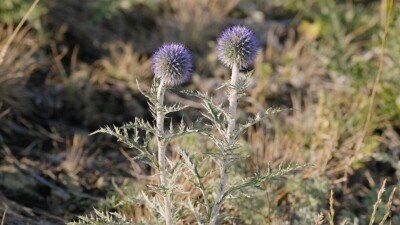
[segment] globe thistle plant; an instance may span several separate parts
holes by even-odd
[[[183,160],[191,172],[195,177],[195,185],[201,192],[203,196],[203,202],[200,206],[205,206],[205,209],[196,211],[194,205],[191,208],[199,224],[207,224],[209,225],[222,224],[220,213],[223,201],[232,194],[240,192],[244,193],[246,188],[252,188],[263,189],[258,184],[264,181],[269,180],[302,167],[298,165],[289,165],[286,169],[281,166],[274,172],[269,164],[268,170],[264,175],[259,169],[255,172],[254,177],[244,179],[243,182],[228,183],[228,169],[237,161],[246,157],[235,150],[240,147],[239,138],[247,129],[265,118],[269,115],[283,111],[278,108],[272,108],[262,111],[251,117],[243,124],[236,124],[236,112],[238,99],[245,94],[251,73],[241,74],[239,70],[248,66],[254,61],[257,51],[257,41],[254,34],[249,28],[242,26],[234,26],[224,31],[218,40],[217,47],[218,54],[220,61],[232,70],[230,82],[227,89],[227,93],[229,101],[229,106],[227,112],[222,106],[217,104],[206,94],[195,92],[190,94],[199,98],[203,101],[203,105],[207,113],[201,114],[211,122],[210,126],[217,132],[201,132],[209,137],[212,142],[217,146],[220,152],[211,156],[216,163],[220,173],[216,191],[212,193],[208,193],[210,189],[205,187],[202,176],[198,171],[197,165],[191,161],[187,153],[181,153]],[[209,201],[210,194],[214,196],[213,201]],[[206,216],[198,216],[205,212]]]
[[[166,157],[165,152],[167,143],[164,137],[164,125],[165,113],[162,109],[163,105],[165,86],[176,86],[186,81],[190,78],[191,68],[192,66],[190,52],[181,44],[165,44],[156,51],[153,57],[152,66],[153,73],[155,74],[155,78],[159,80],[159,85],[157,93],[157,102],[156,107],[157,115],[156,119],[157,123],[157,129],[159,133],[157,140],[158,144],[158,160],[159,164],[161,185],[167,187],[169,186],[166,164]],[[167,192],[166,196],[164,196],[164,217],[166,221],[166,225],[173,225],[172,204],[172,197],[170,192]]]
[[[227,158],[229,154],[228,149],[233,149],[236,141],[234,137],[236,121],[236,114],[239,88],[241,88],[239,84],[240,79],[239,74],[239,69],[245,67],[246,67],[254,61],[257,51],[257,41],[253,32],[248,28],[244,26],[234,26],[227,29],[223,32],[218,40],[217,49],[218,56],[221,62],[232,69],[232,73],[229,94],[229,109],[228,124],[226,132],[227,142],[226,149],[223,148],[220,171],[220,181],[217,195],[211,213],[210,224],[213,225],[216,223],[222,203],[223,197],[226,190],[227,182],[228,178],[226,172],[228,164]]]
[[[156,222],[152,221],[147,224],[182,224],[181,216],[184,209],[191,211],[199,225],[214,225],[220,222],[220,213],[223,201],[234,193],[242,192],[247,188],[254,188],[263,189],[258,184],[302,167],[289,165],[286,169],[281,167],[274,172],[269,165],[266,175],[257,169],[254,176],[237,183],[228,185],[228,169],[238,160],[244,158],[241,154],[234,151],[240,147],[239,138],[247,129],[271,114],[282,111],[281,109],[270,108],[257,114],[242,124],[236,124],[237,100],[243,95],[248,85],[249,75],[240,74],[240,69],[246,68],[254,61],[257,51],[257,41],[253,32],[245,26],[235,26],[227,29],[223,32],[218,40],[217,48],[219,60],[232,70],[230,82],[227,89],[229,104],[228,110],[217,104],[206,94],[194,91],[181,91],[189,95],[197,97],[202,100],[205,111],[200,119],[194,122],[192,126],[188,127],[182,119],[178,129],[171,124],[169,128],[164,126],[165,116],[169,113],[178,111],[187,107],[176,105],[168,106],[164,105],[164,94],[167,87],[179,85],[188,80],[192,69],[192,61],[189,51],[181,44],[165,44],[156,51],[152,58],[152,69],[155,76],[153,84],[149,93],[142,92],[148,100],[151,113],[156,122],[155,126],[142,119],[137,118],[133,121],[121,127],[105,127],[93,133],[107,133],[114,136],[131,148],[136,149],[141,153],[133,159],[149,164],[158,174],[160,179],[159,184],[148,185],[151,195],[144,193],[141,199],[153,214]],[[200,133],[209,137],[219,150],[218,154],[210,154],[211,158],[218,164],[219,178],[212,186],[217,185],[217,191],[207,185],[205,177],[211,174],[208,170],[203,173],[200,169],[204,163],[196,161],[185,149],[176,148],[181,160],[169,160],[166,155],[166,149],[171,139],[191,133]],[[184,180],[190,181],[200,192],[202,197],[191,198],[190,193],[182,192],[178,183]],[[149,144],[153,136],[157,142],[157,150],[152,150]],[[212,124],[204,124],[203,118],[207,120]],[[181,194],[187,197],[175,197]],[[201,124],[202,128],[197,128]]]
[[[144,194],[144,201],[148,207],[156,211],[164,220],[166,225],[170,225],[174,224],[174,218],[172,193],[175,188],[174,181],[170,178],[175,177],[169,169],[167,165],[166,148],[171,138],[190,133],[199,132],[184,125],[182,121],[177,132],[172,126],[167,130],[165,130],[164,123],[165,115],[169,113],[178,111],[186,107],[177,105],[167,106],[164,105],[164,94],[167,87],[179,85],[186,81],[190,78],[192,63],[191,56],[188,50],[181,44],[172,43],[174,44],[165,44],[158,49],[154,54],[152,58],[152,69],[155,76],[153,84],[149,93],[142,92],[148,100],[151,112],[156,121],[156,125],[152,126],[149,122],[136,118],[134,122],[129,123],[121,127],[114,127],[113,129],[108,127],[101,129],[93,133],[106,133],[111,134],[130,147],[139,150],[141,154],[134,158],[145,161],[159,173],[160,181],[160,185],[152,185],[152,190],[160,195],[151,198]],[[157,140],[157,157],[153,150],[148,147],[151,134],[155,136]],[[128,133],[129,129],[133,129],[133,135]],[[176,166],[172,166],[176,172]]]

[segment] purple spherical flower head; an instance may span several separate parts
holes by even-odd
[[[256,38],[253,32],[248,28],[244,26],[238,25],[226,29],[221,35],[218,39],[217,44],[217,51],[218,57],[222,63],[231,68],[232,68],[234,63],[238,64],[239,68],[245,68],[254,61],[257,53],[258,43]]]
[[[192,65],[192,61],[190,53],[182,44],[171,43],[173,44],[165,44],[160,47],[154,54],[152,60],[152,69],[154,74],[157,79],[161,81],[167,86],[175,86],[181,84],[189,79],[191,74]]]

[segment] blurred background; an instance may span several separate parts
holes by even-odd
[[[193,54],[194,70],[192,79],[181,88],[209,92],[219,103],[227,100],[223,90],[217,90],[229,76],[229,71],[217,59],[215,48],[218,34],[229,25],[243,24],[253,28],[259,40],[260,47],[247,95],[240,102],[239,120],[243,121],[260,110],[274,106],[294,109],[274,116],[253,127],[242,138],[243,147],[249,157],[233,171],[234,176],[253,176],[257,166],[264,170],[270,161],[275,169],[280,163],[308,163],[312,165],[276,181],[262,184],[267,190],[255,192],[256,198],[242,198],[229,200],[223,210],[233,216],[228,224],[314,224],[321,214],[327,219],[330,189],[334,194],[335,224],[368,224],[382,181],[387,178],[386,190],[376,217],[378,222],[384,217],[386,203],[393,188],[400,185],[400,2],[396,1],[393,8],[388,9],[386,0],[143,0],[77,0],[59,1],[41,0],[10,46],[0,67],[0,216],[8,208],[4,224],[63,224],[96,209],[118,211],[135,220],[148,215],[143,206],[126,203],[115,206],[125,196],[141,191],[151,178],[149,169],[128,159],[136,153],[107,135],[88,135],[103,125],[120,125],[137,117],[151,119],[146,100],[137,89],[137,79],[145,90],[151,83],[152,77],[150,56],[164,42],[183,42]],[[4,45],[33,2],[29,0],[0,0],[0,50]],[[193,107],[170,116],[174,122],[182,117],[189,121],[198,118],[201,108],[198,101],[170,91],[165,99],[167,103],[179,102]],[[198,154],[216,147],[204,144],[204,137],[193,135],[174,141],[171,148],[178,144]],[[391,224],[400,224],[400,190],[393,194]],[[371,94],[381,59],[383,67],[374,104],[370,110]],[[390,21],[385,46],[382,47],[385,21]],[[373,112],[369,126],[365,127],[368,112]]]

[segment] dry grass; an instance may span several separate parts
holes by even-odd
[[[330,208],[329,209],[329,221],[330,225],[334,225],[334,216],[335,212],[333,206],[334,208],[333,204],[334,200],[333,197],[333,193],[332,189],[330,193],[329,204]]]
[[[7,54],[0,66],[0,100],[21,112],[27,113],[32,111],[32,108],[27,101],[25,105],[20,102],[28,98],[31,94],[25,87],[32,75],[34,73],[41,68],[48,66],[47,65],[45,58],[37,59],[34,58],[43,53],[40,49],[40,45],[37,39],[32,36],[27,34],[31,29],[29,26],[22,29],[14,38],[14,43],[7,47],[7,43],[3,42],[0,42],[0,47],[3,49],[8,48]],[[12,27],[0,27],[0,32],[1,40],[9,40],[12,35]]]
[[[386,182],[386,178],[378,192],[377,197],[377,199],[374,205],[373,204],[373,209],[369,223],[369,225],[370,225],[374,224],[376,217],[375,219],[377,212],[378,208],[382,200],[382,197],[385,191]],[[385,209],[385,213],[379,225],[383,225],[387,219],[391,212],[391,208],[393,200],[393,196],[396,191],[396,188],[393,188],[393,190],[390,195],[387,203]]]
[[[387,219],[390,217],[391,213],[391,206],[392,208],[394,194],[395,194],[397,189],[398,188],[394,187],[390,195],[387,203],[385,209],[385,213],[380,223],[378,224],[380,225],[384,225]]]
[[[359,155],[361,147],[364,141],[364,139],[370,129],[369,126],[370,126],[371,120],[375,110],[375,105],[377,90],[380,85],[384,64],[384,60],[386,49],[386,44],[389,28],[392,21],[393,7],[393,0],[390,0],[385,2],[387,3],[382,7],[387,8],[387,13],[385,12],[384,22],[382,22],[384,25],[384,31],[382,39],[381,48],[381,54],[379,58],[379,63],[378,70],[373,86],[370,99],[368,113],[366,117],[365,123],[360,137],[355,147],[354,154],[350,161],[346,169],[346,177],[347,175],[347,170],[351,163],[353,163],[357,156]]]
[[[324,216],[321,212],[315,220],[315,225],[322,225],[324,221]]]
[[[163,12],[149,12],[156,22],[152,36],[134,30],[131,35],[114,33],[109,19],[102,20],[86,30],[82,30],[85,24],[77,22],[75,17],[65,17],[81,10],[80,19],[86,21],[94,16],[80,1],[58,2],[50,15],[59,13],[53,25],[53,33],[43,40],[28,23],[16,33],[12,26],[0,25],[0,49],[6,53],[0,65],[0,153],[3,157],[9,148],[14,160],[0,158],[1,179],[3,175],[22,178],[21,186],[50,190],[60,188],[70,195],[65,202],[55,195],[44,201],[38,201],[47,193],[35,195],[29,191],[11,201],[6,188],[0,183],[0,196],[3,202],[11,202],[6,221],[17,220],[15,215],[29,212],[29,217],[55,221],[73,218],[94,206],[100,196],[104,198],[106,190],[115,189],[114,202],[133,195],[152,179],[153,172],[129,158],[136,153],[114,144],[114,140],[103,137],[87,137],[87,134],[101,125],[126,122],[134,116],[147,117],[147,103],[137,92],[136,80],[147,84],[151,81],[150,52],[164,40],[183,41],[194,51],[197,73],[206,73],[208,77],[197,74],[188,88],[207,90],[219,100],[225,100],[216,89],[221,83],[220,77],[228,77],[229,73],[219,68],[212,51],[215,37],[226,24],[234,22],[247,23],[241,18],[234,18],[231,13],[241,1],[195,1],[171,0],[162,2]],[[262,184],[269,191],[261,194],[251,215],[255,217],[260,213],[264,224],[276,224],[293,221],[299,210],[291,209],[290,192],[285,183],[298,176],[307,186],[315,177],[330,181],[321,204],[308,214],[313,224],[335,223],[350,224],[353,216],[359,216],[361,222],[378,221],[383,225],[400,209],[396,188],[389,194],[384,213],[379,212],[380,202],[387,198],[381,187],[377,199],[369,197],[375,188],[386,177],[388,189],[398,184],[395,167],[383,162],[377,162],[373,155],[388,151],[395,162],[399,141],[398,122],[382,112],[381,87],[386,87],[385,75],[398,71],[397,59],[390,49],[396,47],[396,42],[387,39],[388,47],[376,45],[378,38],[368,37],[368,33],[379,23],[379,14],[374,15],[356,30],[337,30],[344,52],[340,53],[334,40],[325,38],[322,30],[314,30],[315,34],[307,36],[307,26],[299,30],[296,23],[260,32],[267,46],[258,55],[251,87],[241,106],[240,121],[264,108],[271,106],[290,107],[294,110],[274,116],[250,129],[242,141],[251,152],[249,159],[237,168],[236,174],[253,175],[257,165],[264,171],[268,162],[272,162],[274,169],[281,162],[309,163],[313,165],[291,177],[285,178],[281,181]],[[170,145],[172,150],[179,144],[185,145],[192,153],[210,151],[214,148],[199,137],[188,137]],[[127,202],[115,208],[136,221],[153,216],[143,206]],[[371,66],[361,72],[374,71],[375,82],[369,78],[359,84],[353,61]],[[182,182],[182,191],[200,199],[201,193],[189,182]],[[233,201],[224,208],[230,215],[243,216],[247,211],[240,211]],[[24,199],[40,202],[43,211],[37,211],[25,205]],[[128,15],[122,14],[114,17],[123,27],[129,25]],[[383,37],[395,35],[387,22]],[[198,116],[197,109],[185,112],[189,118]],[[357,15],[351,14],[352,5],[347,8],[347,16],[355,20]],[[208,185],[215,178],[211,174],[204,179]],[[187,223],[193,223],[192,215],[184,215]],[[22,165],[21,169],[7,170],[15,164]],[[168,99],[172,102],[181,97],[172,94]],[[309,26],[317,27],[315,21],[309,21]],[[320,1],[312,0],[306,4],[313,5]],[[34,175],[37,184],[29,183]],[[56,208],[67,204],[70,208]],[[232,221],[244,222],[235,217]],[[197,106],[196,102],[190,100],[190,104]],[[172,158],[178,159],[178,155],[172,154]],[[290,6],[289,1],[280,3]],[[328,190],[335,190],[329,196]],[[131,180],[124,184],[123,179]],[[202,173],[208,168],[203,166]],[[207,161],[204,165],[213,165]]]
[[[1,49],[0,54],[0,67],[3,62],[5,56],[9,47],[24,24],[40,0],[35,0],[22,19],[16,28],[13,32],[10,37],[8,37],[7,41]]]
[[[131,44],[119,42],[119,43],[108,44],[105,47],[109,53],[109,57],[98,60],[94,65],[95,69],[91,78],[93,82],[99,85],[104,85],[115,86],[118,88],[122,88],[126,89],[125,91],[129,90],[136,94],[139,93],[137,86],[136,87],[137,82],[150,84],[150,81],[152,77],[151,72],[151,61],[146,57],[142,56],[135,52]]]
[[[2,218],[1,225],[4,225],[5,221],[8,208],[7,205],[3,213]]]
[[[67,147],[65,159],[61,164],[62,169],[66,171],[70,176],[76,176],[83,168],[85,161],[86,161],[84,153],[85,145],[87,138],[86,136],[81,136],[77,134],[76,134],[72,137],[72,141],[68,138],[66,141],[66,145]]]

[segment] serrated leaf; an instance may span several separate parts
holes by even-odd
[[[239,124],[238,128],[235,132],[232,138],[234,139],[238,139],[240,135],[241,135],[251,126],[259,122],[268,116],[274,114],[284,111],[289,110],[291,109],[284,109],[272,107],[271,107],[266,110],[258,113],[253,117],[248,118],[247,122],[244,124]]]
[[[239,191],[245,188],[247,188],[251,187],[258,188],[255,186],[259,186],[258,184],[261,182],[277,178],[278,177],[288,173],[292,171],[298,170],[308,165],[294,165],[289,164],[286,168],[281,168],[277,170],[274,172],[268,173],[265,175],[263,175],[246,179],[243,183],[235,185],[229,188],[223,195],[222,199],[226,198],[227,196],[236,191]],[[271,168],[267,169],[272,171],[272,169]]]
[[[156,127],[155,129],[149,122],[144,120],[144,119],[139,118],[135,118],[134,121],[135,122],[129,122],[125,124],[120,128],[125,129],[140,129],[148,132],[153,134],[157,133]]]

